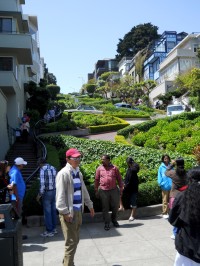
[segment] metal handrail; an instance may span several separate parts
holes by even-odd
[[[38,136],[39,135],[35,132],[37,131],[37,126],[39,125],[40,127],[40,124],[45,123],[45,119],[42,119],[38,120],[35,124],[33,128],[33,134],[34,142],[35,142],[37,146],[41,146],[42,154],[42,158],[45,159],[46,159],[47,155],[47,150],[45,145]],[[40,168],[39,165],[34,171],[25,181],[26,184],[28,184],[35,176],[38,172]],[[62,114],[61,110],[55,117],[55,118],[59,118]]]
[[[37,121],[34,126],[33,129],[33,136],[34,142],[35,142],[37,146],[41,146],[42,148],[41,147],[42,153],[42,158],[46,159],[47,153],[46,147],[44,143],[41,141],[37,135],[36,130],[37,125],[38,125],[43,122],[44,122],[44,119],[40,119],[42,120]],[[28,184],[35,176],[38,172],[40,168],[39,165],[34,171],[25,181],[26,184]]]

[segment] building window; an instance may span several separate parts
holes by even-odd
[[[0,18],[0,32],[12,32],[12,19],[10,18]]]
[[[193,51],[196,53],[200,47],[199,44],[194,44],[193,47]]]
[[[0,57],[0,71],[13,71],[13,61],[12,57]]]

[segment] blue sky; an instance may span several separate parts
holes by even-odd
[[[22,6],[24,14],[35,15],[38,17],[40,46],[41,57],[44,57],[46,63],[48,68],[57,78],[57,83],[61,88],[61,93],[78,92],[82,84],[87,82],[87,74],[93,72],[95,63],[101,59],[110,58],[114,58],[117,53],[116,50],[120,38],[123,39],[125,34],[129,32],[134,26],[150,22],[159,28],[158,33],[161,34],[166,30],[170,30],[179,32],[184,31],[188,33],[196,32],[200,32],[199,16],[200,4],[200,0],[192,0],[188,1],[178,0],[171,0],[165,1],[159,0],[145,0],[141,1],[131,0],[125,0],[121,1],[115,0],[78,0],[74,1],[60,0],[54,1],[50,0],[26,0],[26,4]]]

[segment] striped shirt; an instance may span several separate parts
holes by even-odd
[[[40,193],[41,195],[44,194],[45,191],[55,190],[56,186],[55,185],[56,171],[55,167],[52,166],[48,164],[45,164],[40,170]]]
[[[73,172],[72,170],[72,174],[74,186],[74,190],[73,205],[73,210],[75,210],[80,211],[82,207],[82,202],[81,185],[81,181],[79,175],[79,171],[74,170]]]

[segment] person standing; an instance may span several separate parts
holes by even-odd
[[[139,165],[135,162],[134,162],[133,158],[129,157],[126,160],[128,167],[125,177],[125,183],[124,187],[123,196],[124,200],[128,200],[128,207],[131,208],[131,213],[129,219],[130,223],[132,221],[134,221],[136,212],[137,204],[138,185],[139,185],[138,177],[137,173],[139,172]]]
[[[21,133],[22,141],[25,143],[27,143],[29,134],[30,126],[29,122],[23,122],[21,126]]]
[[[174,200],[177,195],[186,189],[187,189],[187,184],[188,182],[187,177],[187,173],[184,167],[184,159],[181,157],[180,157],[175,160],[172,160],[165,173],[165,175],[171,178],[172,180],[172,187],[170,192],[169,207],[171,209],[172,209]],[[173,229],[173,235],[171,235],[171,237],[174,241],[176,235],[177,229],[175,226]],[[175,168],[175,169],[172,168],[176,167]]]
[[[157,179],[159,185],[162,191],[162,212],[163,218],[168,219],[169,215],[168,213],[169,211],[169,198],[170,192],[172,185],[172,179],[166,176],[165,173],[167,169],[170,165],[170,160],[171,160],[168,154],[164,154],[161,159],[162,162],[158,170],[158,174]]]
[[[59,171],[56,178],[56,206],[59,213],[60,222],[65,241],[65,252],[63,262],[64,266],[74,266],[74,258],[78,243],[79,243],[79,236],[80,226],[82,222],[82,213],[84,210],[84,203],[89,208],[92,218],[94,214],[93,204],[91,200],[83,179],[82,173],[80,172],[79,167],[81,158],[81,154],[76,148],[71,148],[66,151],[66,159],[67,163],[66,166]]]
[[[11,202],[13,206],[16,210],[19,216],[21,216],[22,212],[23,200],[25,193],[26,188],[24,180],[22,176],[21,171],[27,163],[23,158],[19,157],[18,157],[14,160],[14,164],[11,168],[9,172],[10,180],[10,184],[7,186],[10,191],[11,189]]]
[[[57,172],[56,171],[55,167],[52,166],[45,161],[47,160],[43,158],[39,158],[38,164],[40,167],[40,191],[37,197],[37,199],[41,198],[42,196],[42,200],[46,230],[45,232],[40,235],[43,237],[50,237],[55,236],[53,235],[57,233],[56,226],[56,219],[57,221],[56,208],[55,200],[56,194],[56,183],[55,181]]]
[[[102,205],[103,218],[105,223],[104,229],[107,231],[110,230],[110,218],[109,213],[110,207],[112,212],[111,216],[111,220],[113,224],[115,227],[119,227],[119,223],[117,221],[117,214],[119,206],[120,201],[120,197],[122,194],[123,188],[123,184],[121,175],[118,168],[114,165],[111,163],[109,155],[103,155],[101,159],[102,163],[96,170],[95,179],[95,184],[94,184],[96,196],[100,198]],[[118,189],[117,182],[119,186],[119,188]],[[119,190],[120,187],[120,192]]]
[[[178,194],[174,201],[172,209],[169,216],[169,222],[174,226],[178,228],[175,240],[175,245],[177,252],[174,264],[174,266],[195,266],[200,265],[200,203],[200,168],[199,166],[192,169],[188,172],[188,176],[189,180],[187,189],[181,193]]]

